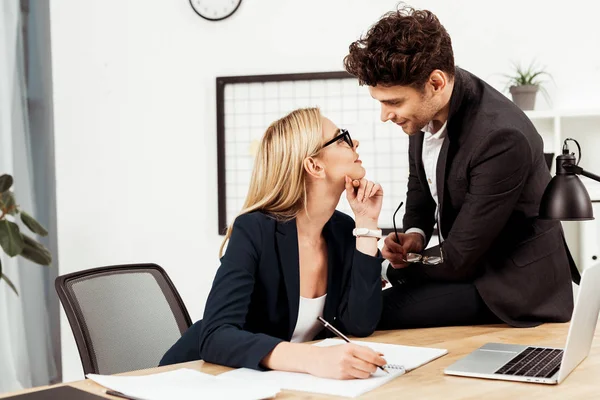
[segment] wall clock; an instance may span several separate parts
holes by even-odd
[[[241,4],[242,0],[190,0],[190,3],[195,12],[204,19],[212,21],[219,21],[227,18],[234,14]]]

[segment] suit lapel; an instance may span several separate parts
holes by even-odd
[[[279,264],[286,289],[289,308],[289,320],[288,335],[290,339],[297,323],[299,304],[299,288],[300,284],[299,279],[299,260],[298,239],[296,221],[295,219],[284,223],[278,221],[277,226],[276,240],[278,252]]]
[[[337,313],[336,311],[338,306],[337,301],[339,298],[340,285],[344,277],[342,276],[341,271],[336,271],[337,267],[336,263],[340,258],[336,253],[340,248],[344,248],[344,246],[338,246],[337,239],[334,233],[334,226],[335,222],[332,217],[325,226],[323,231],[327,246],[327,252],[328,262],[327,266],[328,270],[327,295],[323,313],[323,318],[327,321],[333,324]]]
[[[461,69],[456,67],[453,91],[450,98],[448,119],[446,125],[446,135],[439,154],[436,169],[436,186],[438,194],[439,210],[439,219],[442,220],[443,208],[445,189],[445,179],[446,175],[448,151],[451,140],[458,141],[458,136],[462,130],[459,124],[460,118],[456,121],[454,117],[460,113],[461,108],[466,103],[465,99],[469,97],[468,91],[465,88],[466,73]]]
[[[431,195],[424,168],[422,156],[423,148],[424,134],[423,130],[414,137],[415,142],[413,158],[415,161],[417,171],[417,175],[421,184],[422,188]]]
[[[437,194],[439,205],[439,218],[442,219],[442,215],[445,185],[445,180],[447,163],[447,159],[449,144],[450,142],[448,133],[446,131],[446,135],[443,142],[438,158],[436,169],[436,178]]]

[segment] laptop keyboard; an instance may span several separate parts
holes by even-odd
[[[555,349],[528,347],[495,372],[497,374],[534,377],[546,378],[550,378],[559,370],[563,354],[563,350],[559,349]]]

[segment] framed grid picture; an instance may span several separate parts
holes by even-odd
[[[381,184],[385,192],[379,225],[385,232],[391,230],[393,213],[401,201],[405,201],[408,176],[408,137],[396,124],[380,122],[380,104],[369,96],[368,88],[359,86],[357,79],[344,72],[320,72],[314,73],[217,77],[217,117],[219,234],[223,234],[241,210],[248,190],[256,150],[261,137],[271,123],[299,107],[319,107],[323,115],[333,121],[338,127],[348,129],[353,138],[360,142],[358,152],[367,171],[367,178]],[[337,209],[354,216],[343,194]],[[403,211],[397,217],[397,228],[401,228]]]

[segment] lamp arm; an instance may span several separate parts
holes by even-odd
[[[600,176],[587,171],[577,165],[576,165],[569,163],[565,163],[564,165],[563,163],[563,168],[568,172],[574,173],[578,175],[582,175],[598,182],[600,182]]]

